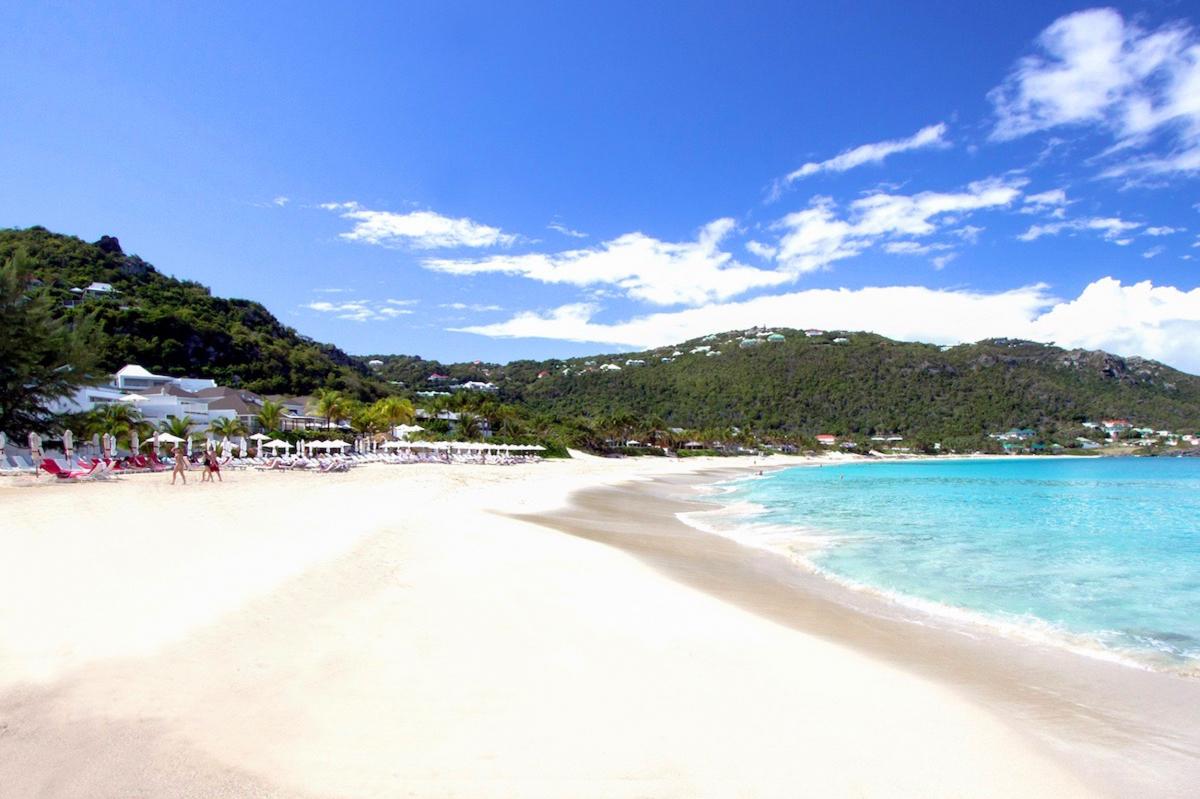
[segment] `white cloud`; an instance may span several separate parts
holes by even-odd
[[[969,243],[973,244],[977,242],[980,234],[986,229],[982,227],[971,225],[964,225],[966,226],[948,231],[952,234]]]
[[[1122,155],[1126,160],[1107,168],[1102,174],[1110,177],[1200,171],[1200,48],[1194,28],[1180,21],[1150,32],[1122,18],[1116,10],[1105,8],[1077,12],[1060,18],[1042,32],[1036,41],[1040,52],[1021,59],[1003,83],[989,94],[996,111],[995,139],[1006,140],[1061,126],[1097,125],[1110,131],[1116,140],[1105,156]],[[1127,154],[1161,144],[1166,152]]]
[[[343,302],[313,301],[300,307],[321,313],[331,314],[340,319],[362,322],[369,321],[380,321],[406,315],[413,314],[412,310],[399,306],[412,304],[417,301],[403,300],[387,300],[380,302],[361,300],[351,300]]]
[[[1143,232],[1144,235],[1156,237],[1171,235],[1185,231],[1187,229],[1180,227],[1158,226],[1152,226],[1146,228]]]
[[[289,197],[280,195],[273,198],[271,202],[276,206],[281,207],[285,206],[289,203],[290,199]]]
[[[1054,218],[1065,218],[1066,208],[1072,202],[1068,200],[1064,189],[1053,189],[1044,192],[1028,195],[1024,199],[1021,213],[1028,214],[1046,214]]]
[[[1165,252],[1165,247],[1160,245],[1151,248],[1142,253],[1142,257],[1146,259],[1152,259]]]
[[[1076,299],[1064,302],[1053,298],[1043,284],[996,293],[933,289],[917,286],[870,287],[861,289],[812,289],[678,311],[652,314],[610,324],[593,321],[600,307],[589,303],[565,305],[547,313],[522,312],[501,323],[460,328],[456,331],[495,337],[545,338],[646,348],[676,343],[713,332],[760,325],[873,331],[896,339],[953,344],[1002,335],[1157,359],[1200,374],[1200,350],[1193,345],[1200,337],[1200,288],[1189,291],[1144,282],[1126,286],[1108,276],[1089,284]]]
[[[503,310],[502,306],[491,304],[478,304],[472,303],[452,302],[438,305],[441,308],[463,311],[463,310],[475,312],[491,312]]]
[[[942,255],[936,256],[931,259],[931,262],[935,269],[939,271],[945,268],[945,266],[958,257],[959,253],[955,252],[951,252]]]
[[[732,219],[724,218],[702,227],[695,242],[665,242],[640,233],[629,233],[595,247],[547,254],[499,255],[481,259],[425,259],[422,265],[429,269],[452,274],[498,273],[519,276],[545,283],[584,286],[610,285],[619,289],[631,298],[658,305],[695,304],[732,297],[754,288],[779,285],[794,279],[790,274],[750,267],[735,260],[718,245],[736,226]]]
[[[1130,243],[1131,239],[1121,237],[1122,235],[1141,226],[1141,223],[1130,222],[1113,217],[1094,217],[1077,219],[1032,226],[1016,238],[1022,241],[1033,241],[1044,236],[1056,235],[1064,231],[1099,231],[1105,240],[1124,246]]]
[[[776,247],[755,240],[747,241],[745,246],[748,251],[761,258],[767,260],[773,260],[778,251]]]
[[[923,255],[951,249],[952,245],[938,242],[923,244],[913,241],[903,240],[885,243],[883,247],[884,251],[890,254],[909,255]]]
[[[346,240],[384,246],[408,246],[419,249],[508,246],[517,240],[516,235],[504,233],[498,228],[482,224],[467,218],[450,218],[431,211],[415,211],[404,213],[370,210],[353,201],[342,203],[323,203],[321,208],[339,213],[342,218],[355,222],[351,230],[339,235]]]
[[[553,222],[547,225],[547,228],[556,231],[563,235],[574,238],[587,238],[589,234],[576,230],[570,228],[557,222]]]
[[[823,268],[836,261],[855,256],[875,245],[896,236],[921,237],[933,234],[943,225],[958,224],[962,215],[977,210],[1010,205],[1019,195],[1024,181],[989,179],[970,183],[962,193],[923,192],[913,195],[899,195],[877,192],[850,203],[848,217],[839,219],[831,199],[817,196],[807,209],[789,214],[772,226],[782,232],[777,259],[784,268],[799,274]]]
[[[806,163],[786,176],[782,182],[785,186],[801,179],[823,172],[843,172],[862,165],[882,163],[889,156],[908,151],[929,148],[938,148],[950,146],[945,137],[947,126],[943,123],[938,123],[923,128],[907,138],[882,141],[863,145],[847,150],[832,158],[819,162]]]

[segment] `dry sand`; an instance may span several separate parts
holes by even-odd
[[[582,459],[521,466],[371,466],[343,475],[227,473],[224,484],[172,486],[164,475],[133,476],[106,484],[33,486],[27,478],[0,483],[0,795],[7,797],[419,796],[516,797],[1074,796],[1094,794],[1054,753],[963,692],[904,665],[802,629],[670,575],[633,553],[531,522],[527,516],[563,506],[571,490],[631,479],[729,466],[729,462]]]

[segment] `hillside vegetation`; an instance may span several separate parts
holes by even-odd
[[[438,389],[426,379],[435,371],[460,380],[491,380],[500,386],[500,399],[559,417],[629,414],[642,418],[660,418],[668,426],[692,429],[739,427],[770,434],[900,435],[946,438],[974,438],[1016,426],[1040,429],[1075,428],[1083,421],[1123,416],[1139,426],[1192,431],[1200,428],[1200,379],[1152,361],[1010,340],[993,340],[949,348],[890,340],[873,334],[828,332],[813,336],[794,330],[776,329],[786,340],[740,346],[745,331],[731,332],[645,352],[552,361],[448,365],[406,357],[385,359],[380,375],[414,388]]]
[[[22,230],[0,229],[0,262],[22,249],[34,260],[34,274],[57,301],[63,316],[94,314],[101,330],[94,345],[102,367],[112,372],[127,363],[137,363],[153,371],[174,376],[203,375],[221,383],[265,393],[302,394],[327,385],[367,398],[381,394],[383,389],[369,374],[365,366],[336,347],[310,340],[282,323],[258,302],[214,297],[206,286],[164,275],[136,255],[125,255],[116,238],[106,237],[93,244],[37,227]],[[95,282],[111,284],[120,294],[91,299],[72,308],[64,307],[78,297],[70,289],[86,287]]]
[[[446,364],[406,355],[351,356],[336,347],[303,337],[254,301],[216,298],[202,284],[168,277],[137,256],[126,255],[114,237],[92,243],[36,228],[0,231],[0,261],[21,249],[33,258],[33,272],[66,320],[94,315],[99,328],[93,348],[102,368],[110,371],[132,361],[160,373],[212,377],[220,383],[266,393],[306,394],[325,387],[365,401],[390,393],[410,394],[418,406],[435,404],[416,392],[441,391],[468,380],[495,383],[496,395],[456,396],[454,407],[503,406],[510,423],[552,432],[565,443],[608,441],[675,428],[726,436],[732,427],[765,440],[809,440],[818,432],[860,438],[889,434],[966,449],[986,442],[986,434],[1016,427],[1034,428],[1049,438],[1069,444],[1085,420],[1125,417],[1138,426],[1189,432],[1200,430],[1200,379],[1152,361],[1001,339],[949,348],[890,340],[874,334],[776,329],[773,341],[762,331],[732,331],[649,351],[560,360]],[[70,289],[109,282],[119,293],[82,301]],[[430,381],[435,372],[450,378]]]

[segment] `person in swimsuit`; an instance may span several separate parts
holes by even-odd
[[[205,457],[205,474],[202,480],[206,477],[209,482],[212,482],[214,475],[219,481],[223,482],[220,472],[220,468],[218,459],[214,450],[207,450]]]
[[[172,476],[172,485],[174,485],[177,477],[181,477],[184,485],[186,482],[186,457],[184,451],[177,443],[173,450],[174,462],[174,466]]]

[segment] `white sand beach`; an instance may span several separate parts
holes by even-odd
[[[172,486],[163,474],[85,485],[9,480],[0,487],[0,794],[16,797],[245,796],[350,797],[517,797],[1080,796],[1095,792],[1052,753],[962,692],[893,663],[781,623],[674,579],[624,551],[511,516],[553,511],[576,489],[647,476],[732,466],[730,461],[586,458],[507,467],[456,465],[370,466],[342,475],[227,472],[224,484]]]

